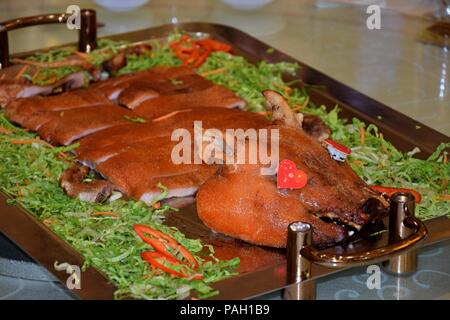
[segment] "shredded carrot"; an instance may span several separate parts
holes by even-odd
[[[448,163],[448,160],[447,153],[444,153],[443,163],[446,164]]]
[[[37,67],[35,72],[33,76],[32,75],[32,80],[30,80],[34,83],[35,81],[38,77],[40,73],[41,69],[41,67]]]
[[[14,131],[8,130],[10,129],[5,128],[2,126],[0,126],[0,134],[10,134]]]
[[[447,187],[448,183],[447,179],[443,176],[442,177],[441,186],[444,191]]]
[[[225,67],[221,67],[223,68],[220,68],[212,70],[206,71],[200,74],[201,76],[206,77],[210,75],[213,75],[222,73],[227,72],[227,68]]]
[[[50,218],[48,219],[44,219],[43,222],[44,225],[49,226],[54,223],[53,222]]]
[[[28,67],[29,66],[23,66],[19,71],[15,77],[13,78],[16,80],[17,80],[27,71]]]
[[[450,201],[450,194],[444,194],[440,195],[440,197],[441,199]]]
[[[173,116],[179,113],[186,112],[188,112],[192,110],[190,109],[183,109],[185,110],[180,110],[172,112],[160,117],[156,118],[151,121],[156,122],[163,120],[164,120]]]
[[[361,127],[360,130],[360,144],[363,145],[365,140],[365,131],[364,127]]]
[[[295,111],[298,111],[307,106],[309,102],[309,96],[308,96],[303,104],[299,105],[297,105],[291,110]]]
[[[275,82],[272,82],[273,85],[278,88],[282,89],[284,91],[285,95],[289,95],[292,91],[292,88],[291,88],[287,86],[282,85]]]
[[[382,133],[380,133],[380,138],[382,139],[381,148],[383,151],[385,153],[390,155],[391,154],[388,150],[384,142],[384,140],[385,142],[384,137]]]
[[[355,166],[360,167],[363,165],[363,162],[359,160],[353,160],[352,162]]]
[[[153,204],[152,207],[154,209],[159,209],[161,207],[161,203],[159,202],[157,202]]]
[[[90,215],[93,216],[112,216],[117,218],[120,216],[116,213],[108,211],[103,211],[105,212],[95,212]]]
[[[45,141],[40,139],[34,138],[30,138],[32,139],[26,139],[22,140],[18,139],[14,139],[10,140],[10,143],[15,144],[29,144],[36,143],[47,146],[53,148],[53,145],[52,145]]]
[[[261,112],[256,112],[257,114],[264,115],[269,115],[273,112],[267,111],[259,111]]]

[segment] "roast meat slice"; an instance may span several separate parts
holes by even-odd
[[[123,90],[118,97],[118,102],[123,105],[131,109],[135,108],[145,101],[151,99],[161,96],[171,95],[192,92],[205,89],[214,85],[213,83],[198,75],[194,74],[188,74],[177,77],[170,78],[162,77],[146,77],[133,82],[133,85]]]
[[[84,163],[91,166],[100,163],[125,149],[131,144],[155,138],[165,139],[169,142],[173,131],[177,129],[183,129],[191,130],[195,121],[201,121],[203,128],[216,128],[225,130],[227,128],[260,128],[268,125],[271,123],[261,115],[254,113],[248,113],[233,109],[196,107],[191,109],[184,109],[177,113],[170,112],[155,122],[148,119],[146,123],[131,123],[121,126],[112,127],[92,134],[84,138],[79,141],[80,146],[76,149],[77,158]]]
[[[161,79],[168,79],[180,77],[186,75],[192,75],[193,71],[186,67],[155,67],[145,71],[131,73],[101,81],[90,86],[90,89],[95,91],[99,95],[106,97],[114,102],[118,98],[121,92],[127,88],[132,88],[135,84],[144,80],[147,81],[157,81]]]
[[[0,106],[5,106],[9,103],[17,99],[31,97],[39,95],[45,96],[50,94],[54,91],[59,88],[66,90],[81,88],[84,84],[84,74],[80,72],[73,73],[60,80],[48,85],[42,86],[33,84],[29,81],[23,78],[17,79],[11,79],[6,76],[11,71],[16,72],[18,66],[9,67],[5,73],[2,73],[5,77],[0,76]],[[28,72],[30,77],[31,77],[34,71]]]
[[[113,183],[116,188],[130,197],[150,203],[155,195],[159,194],[162,190],[158,187],[158,183],[161,183],[169,189],[169,197],[179,196],[188,196],[192,195],[197,191],[198,187],[213,175],[217,169],[215,166],[209,166],[202,164],[175,164],[171,158],[172,149],[177,142],[170,141],[170,136],[163,138],[155,138],[131,145],[121,152],[100,163],[95,169]]]
[[[162,96],[147,100],[134,109],[136,113],[147,118],[157,118],[165,115],[168,111],[172,111],[186,109],[190,109],[194,107],[201,107],[232,108],[243,108],[245,105],[245,101],[238,97],[232,92],[224,87],[215,85],[203,90],[167,96]]]
[[[58,145],[68,145],[76,140],[100,130],[117,125],[120,125],[129,122],[124,116],[134,116],[127,110],[112,104],[104,104],[90,107],[71,109],[63,111],[48,112],[42,117],[47,120],[38,128],[38,134],[44,139],[51,143]]]
[[[66,92],[61,94],[47,97],[32,97],[24,99],[18,99],[8,104],[5,109],[5,114],[9,120],[19,124],[29,129],[36,130],[26,125],[27,121],[31,121],[35,122],[34,119],[29,119],[38,114],[42,114],[42,112],[55,111],[62,111],[70,109],[86,107],[109,103],[109,100],[103,97],[98,95],[92,90],[81,89],[74,91]]]

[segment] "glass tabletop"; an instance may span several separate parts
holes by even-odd
[[[417,272],[403,276],[399,276],[386,272],[381,265],[377,265],[381,272],[379,278],[380,281],[378,289],[375,285],[374,278],[370,279],[374,274],[374,269],[368,269],[368,266],[353,268],[340,272],[315,280],[316,284],[316,300],[411,300],[422,299],[426,300],[443,299],[447,300],[450,299],[450,240],[449,240],[418,249]],[[282,291],[278,291],[256,298],[257,299],[281,299],[282,295]]]
[[[380,287],[371,289],[367,285],[369,277],[374,273],[368,272],[367,267],[353,268],[324,277],[316,280],[316,300],[352,300],[356,299],[373,300],[432,299],[450,299],[450,239],[433,245],[418,249],[418,267],[415,273],[405,276],[396,276],[385,272],[381,266]],[[65,287],[45,269],[31,260],[4,236],[0,233],[0,299],[76,299],[78,298]],[[279,300],[282,296],[282,291],[278,291],[258,297],[255,299]]]

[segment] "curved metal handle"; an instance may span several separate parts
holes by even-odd
[[[69,18],[73,14],[65,13],[61,13],[57,14],[49,14],[26,17],[18,18],[0,23],[0,69],[7,67],[10,64],[9,59],[9,49],[8,36],[7,32],[13,30],[31,26],[47,24],[51,24],[66,23]],[[78,50],[82,52],[89,52],[96,48],[96,39],[97,35],[96,28],[96,14],[95,10],[89,9],[82,9],[80,12],[80,24],[79,35]]]
[[[337,254],[319,250],[311,246],[307,246],[301,249],[300,254],[312,262],[318,264],[328,267],[341,267],[361,265],[369,263],[375,263],[387,260],[393,256],[403,253],[425,238],[427,231],[426,225],[414,216],[415,208],[415,200],[412,194],[403,192],[399,192],[392,195],[390,203],[389,220],[389,244],[383,247],[359,253]]]
[[[329,267],[340,267],[362,265],[368,263],[376,263],[386,260],[390,256],[405,252],[424,238],[428,232],[423,222],[414,217],[408,217],[402,222],[406,227],[411,230],[412,234],[408,237],[397,242],[389,244],[384,247],[356,254],[348,255],[338,255],[320,251],[311,246],[306,247],[301,250],[301,254],[309,260],[314,263]]]

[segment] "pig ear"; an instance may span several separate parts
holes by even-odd
[[[287,102],[282,95],[275,91],[271,90],[266,90],[262,92],[267,102],[266,106],[267,110],[272,112],[272,117],[273,121],[281,123],[287,126],[293,127],[302,128],[303,114],[296,114],[289,106]]]

